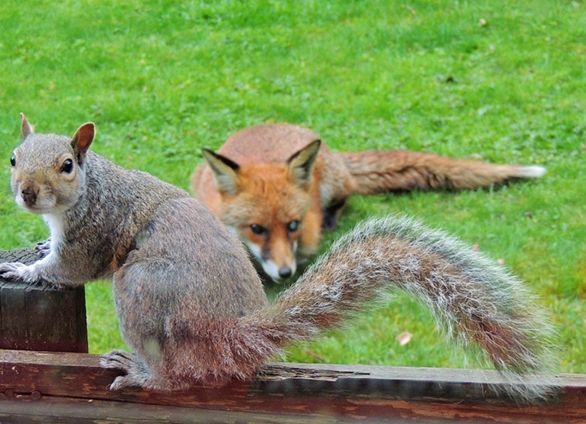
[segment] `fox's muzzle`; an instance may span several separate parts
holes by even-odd
[[[283,266],[279,268],[278,273],[280,277],[284,279],[288,278],[292,275],[292,271],[290,267],[286,266]]]

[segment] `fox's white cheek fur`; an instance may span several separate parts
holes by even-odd
[[[279,276],[279,268],[272,260],[264,261],[261,260],[261,263],[264,270],[269,276],[275,280],[279,280],[283,279]]]
[[[262,257],[261,252],[261,248],[257,244],[253,243],[246,239],[243,239],[242,241],[255,258],[261,265],[266,273],[274,280],[280,280],[282,279],[279,273],[279,267],[271,260],[265,261]],[[292,274],[295,274],[297,267],[295,261],[293,263],[288,265],[291,268]],[[293,247],[293,251],[295,252],[297,248],[297,241],[295,241]]]
[[[244,237],[241,237],[236,228],[232,227],[233,226],[228,226],[229,231],[241,240],[242,243],[246,246],[248,250],[254,257],[258,263],[262,265],[263,268],[271,278],[278,278],[278,272],[275,274],[268,271],[265,262],[262,258],[261,251],[261,247]]]
[[[257,260],[262,264],[261,248],[257,245],[253,243],[248,240],[244,239],[242,241],[255,258]]]

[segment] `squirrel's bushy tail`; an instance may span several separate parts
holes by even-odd
[[[423,301],[434,313],[438,321],[448,334],[466,342],[474,342],[483,349],[496,368],[520,384],[510,385],[518,397],[535,398],[547,393],[547,385],[524,385],[523,374],[547,370],[548,356],[548,327],[533,299],[519,280],[493,261],[443,232],[429,229],[410,219],[401,217],[365,221],[343,237],[304,274],[296,284],[283,293],[273,305],[238,320],[230,332],[232,352],[252,370],[289,342],[314,336],[319,330],[337,326],[349,314],[363,308],[365,303],[376,299],[392,288],[404,289]]]
[[[470,189],[489,186],[493,184],[499,184],[512,179],[541,177],[545,172],[545,168],[538,166],[525,166],[492,164],[474,160],[454,159],[429,153],[395,150],[397,151],[378,151],[347,153],[337,153],[343,160],[353,179],[353,194],[373,194],[394,191],[443,189]]]

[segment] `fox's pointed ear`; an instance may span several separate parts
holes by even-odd
[[[95,136],[95,124],[91,121],[80,126],[75,133],[71,141],[72,146],[77,155],[78,159],[80,162],[87,152]]]
[[[318,139],[313,141],[305,147],[294,154],[287,160],[287,162],[289,169],[289,173],[294,182],[299,185],[304,186],[310,181],[313,169],[321,144],[321,140]]]
[[[219,191],[232,195],[236,194],[238,190],[237,186],[238,184],[238,175],[239,165],[233,161],[209,149],[203,148],[202,151],[203,156],[214,173],[216,181]]]
[[[21,136],[23,141],[28,135],[29,135],[34,133],[34,129],[33,127],[28,121],[24,113],[20,113],[21,119]]]

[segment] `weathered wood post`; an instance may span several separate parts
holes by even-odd
[[[80,287],[68,289],[60,289],[26,285],[15,282],[10,282],[0,279],[0,349],[10,349],[65,352],[88,352],[86,313],[84,288]],[[22,249],[11,251],[0,251],[0,262],[22,262],[28,264],[40,259],[40,254],[32,249]]]

